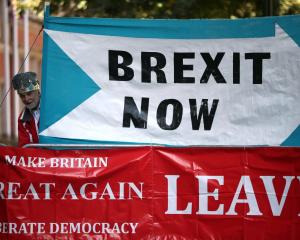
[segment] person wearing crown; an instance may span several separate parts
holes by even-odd
[[[21,147],[27,144],[35,143],[39,143],[38,133],[38,129],[40,114],[40,86],[37,77],[36,73],[32,72],[24,72],[15,75],[12,80],[12,84],[15,91],[16,90],[21,100],[25,106],[18,118],[18,146]]]

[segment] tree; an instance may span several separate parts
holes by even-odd
[[[276,15],[295,14],[300,13],[300,0],[188,0],[113,0],[103,0],[99,1],[95,0],[51,0],[51,14],[62,16],[92,17],[131,18],[176,18],[180,19],[193,18],[239,18],[261,16],[272,14]],[[42,12],[44,4],[43,0],[28,0],[24,1],[16,1],[19,9],[29,8],[38,13]]]

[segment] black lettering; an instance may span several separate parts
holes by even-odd
[[[109,64],[109,80],[116,81],[127,81],[131,80],[134,76],[134,72],[132,68],[128,67],[133,61],[131,54],[125,51],[121,51],[109,50],[109,60],[108,58]],[[119,56],[123,58],[123,62],[119,64],[118,60]],[[124,71],[124,74],[120,76],[118,70],[121,69]]]
[[[145,82],[150,83],[151,81],[151,71],[155,72],[157,76],[157,82],[160,83],[166,83],[166,79],[164,71],[162,70],[161,69],[165,67],[166,63],[166,59],[164,55],[160,53],[156,52],[142,52],[141,55],[142,76],[142,82]],[[155,58],[156,60],[156,64],[155,66],[151,66],[151,58]]]
[[[218,52],[214,60],[209,53],[200,53],[205,62],[207,66],[200,80],[200,83],[207,83],[211,74],[212,74],[215,79],[217,83],[226,83],[226,82],[223,76],[219,70],[218,67],[225,53],[223,52]]]
[[[263,64],[263,60],[265,59],[269,59],[271,58],[271,54],[269,53],[245,53],[245,59],[253,59],[253,84],[262,84],[262,80]]]
[[[132,121],[136,129],[137,128],[142,128],[146,129],[147,127],[147,121],[149,105],[149,98],[142,98],[141,105],[141,111],[139,112],[134,100],[132,97],[125,97],[124,107],[123,118],[123,127],[125,127],[129,128],[130,126],[130,120]]]
[[[233,84],[240,84],[240,53],[235,53],[237,52],[233,53]]]
[[[180,125],[182,118],[183,109],[182,105],[178,100],[174,99],[166,99],[159,104],[157,111],[157,122],[161,129],[166,130],[172,130],[176,129]],[[167,109],[169,105],[173,105],[173,110],[172,123],[168,125],[166,122]]]
[[[199,130],[201,121],[203,118],[204,130],[211,130],[211,129],[216,111],[218,104],[219,100],[218,99],[214,99],[210,111],[208,111],[208,99],[202,99],[201,105],[200,108],[198,116],[197,113],[197,104],[196,99],[189,99],[190,106],[190,110],[192,125],[192,129],[195,130]]]
[[[184,65],[183,63],[183,59],[194,59],[195,57],[195,53],[174,53],[174,83],[195,83],[195,78],[193,77],[184,77],[183,74],[184,70],[193,70],[193,65]]]

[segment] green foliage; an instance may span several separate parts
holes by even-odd
[[[87,0],[51,0],[51,14],[60,16],[95,17],[126,18],[176,18],[180,19],[203,18],[240,18],[270,15],[300,14],[300,0],[163,0]],[[25,0],[19,6],[19,8],[27,7],[39,13],[43,10],[44,1],[38,0]]]

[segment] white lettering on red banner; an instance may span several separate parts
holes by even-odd
[[[300,148],[196,148],[182,148],[148,147],[93,150],[51,150],[23,149],[11,147],[0,147],[0,239],[34,239],[37,235],[39,239],[95,239],[128,239],[132,240],[149,239],[225,239],[229,236],[233,239],[300,239]],[[57,163],[54,168],[53,161]]]

